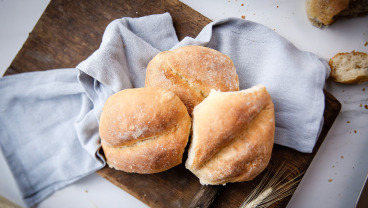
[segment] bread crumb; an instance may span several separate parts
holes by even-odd
[[[240,17],[243,19],[245,19],[245,15],[244,15]]]
[[[341,155],[341,159],[344,159],[344,157],[345,156]]]
[[[365,91],[365,88],[363,88],[362,91]]]
[[[276,7],[279,8],[278,4]]]
[[[350,121],[347,121],[347,123],[350,123]]]
[[[365,42],[364,46],[367,46],[368,45],[368,41],[366,42]]]
[[[364,108],[367,109],[368,109],[368,105],[364,105]]]
[[[360,108],[361,107],[364,105],[360,104]]]
[[[88,190],[85,190],[85,193],[88,193]]]
[[[332,179],[328,179],[328,182],[332,182],[334,180]]]
[[[357,130],[354,130],[354,133],[357,133]]]
[[[244,6],[244,4],[241,4],[241,6]]]

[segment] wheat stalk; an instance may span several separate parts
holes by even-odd
[[[300,181],[303,173],[300,174],[288,181],[283,183],[283,181],[289,177],[291,173],[284,177],[284,175],[287,169],[285,168],[283,163],[277,170],[275,174],[271,177],[272,170],[267,172],[258,185],[243,202],[239,208],[265,208],[282,199],[288,196],[292,195],[297,187],[297,185]]]

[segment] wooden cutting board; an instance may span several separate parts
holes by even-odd
[[[72,68],[92,54],[99,46],[105,28],[112,20],[123,17],[136,17],[167,12],[171,13],[179,41],[186,36],[195,37],[210,20],[177,0],[127,0],[123,1],[113,0],[108,2],[95,0],[91,1],[86,0],[74,1],[51,0],[47,8],[22,48],[7,71],[6,75],[25,72],[46,70],[58,68]],[[261,174],[252,181],[248,182],[229,184],[225,186],[201,186],[197,178],[187,170],[182,164],[172,169],[158,174],[143,175],[126,173],[106,167],[98,171],[97,173],[142,201],[152,207],[208,207],[211,203],[211,207],[239,207],[246,196],[253,190],[265,173]],[[332,95],[325,91],[326,99],[326,106],[324,114],[324,125],[316,146],[312,154],[301,153],[289,148],[276,145],[274,147],[271,161],[265,172],[269,171],[283,163],[290,174],[286,179],[289,180],[302,172],[306,171],[319,147],[340,111],[341,105]],[[290,198],[289,196],[271,207],[285,207]]]

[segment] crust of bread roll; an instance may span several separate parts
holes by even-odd
[[[193,115],[193,123],[192,127],[193,131],[192,139],[188,153],[188,158],[186,162],[186,168],[195,174],[200,180],[200,184],[210,185],[225,184],[229,182],[238,182],[251,180],[264,170],[268,164],[271,156],[274,140],[275,125],[274,108],[271,98],[264,86],[259,85],[249,89],[235,92],[224,92],[212,91],[206,99],[194,108]]]
[[[320,27],[323,25],[328,25],[332,23],[333,23],[334,19],[333,18],[342,11],[347,8],[349,4],[349,0],[307,0],[306,4],[307,10],[307,14],[309,19],[312,23],[314,25]]]
[[[358,84],[363,82],[368,81],[368,53],[353,51],[349,53],[339,53],[337,54],[329,60],[329,65],[331,69],[330,77],[336,82],[347,84]]]
[[[110,167],[127,172],[142,173],[155,173],[163,171],[175,166],[181,163],[183,154],[189,137],[191,126],[191,119],[187,111],[185,106],[178,97],[170,91],[158,88],[136,88],[134,89],[127,89],[114,94],[105,103],[100,119],[100,125],[99,130],[102,146],[107,162]]]
[[[213,49],[201,46],[185,46],[175,50],[162,52],[155,56],[149,63],[147,67],[145,85],[147,87],[158,87],[170,90],[180,97],[187,108],[190,115],[194,107],[200,103],[210,93],[211,89],[222,91],[239,91],[239,82],[235,67],[231,59],[227,56]]]
[[[307,15],[311,23],[316,26],[319,27],[332,24],[336,18],[343,17],[353,17],[366,14],[368,11],[368,0],[307,0],[306,5]]]

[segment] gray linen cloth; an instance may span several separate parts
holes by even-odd
[[[312,53],[301,51],[288,41],[270,29],[254,22],[233,18],[229,18],[213,22],[206,26],[196,38],[188,37],[179,42],[169,13],[135,18],[123,18],[114,21],[107,26],[99,49],[74,69],[60,69],[41,72],[32,72],[8,76],[0,79],[0,145],[28,206],[35,205],[55,191],[105,166],[104,158],[99,155],[100,141],[98,131],[98,122],[104,102],[112,94],[123,89],[144,87],[146,65],[157,53],[187,45],[201,45],[216,49],[229,56],[235,64],[239,78],[240,89],[245,89],[258,84],[264,84],[270,93],[275,105],[276,124],[275,143],[308,153],[312,151],[323,122],[324,100],[323,87],[329,72],[328,64]]]

